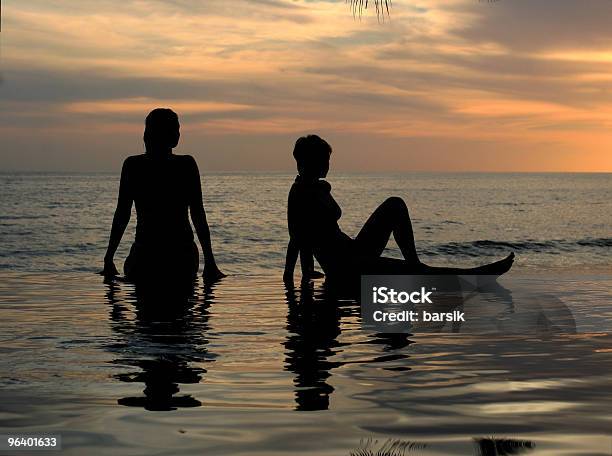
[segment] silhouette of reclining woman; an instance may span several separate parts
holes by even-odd
[[[388,198],[373,212],[354,240],[342,231],[337,223],[343,212],[331,194],[331,185],[323,179],[328,173],[332,147],[316,134],[298,138],[293,153],[297,163],[298,175],[289,193],[287,214],[290,239],[287,251],[284,277],[285,283],[292,283],[295,265],[299,253],[301,260],[303,278],[310,278],[316,275],[313,265],[313,254],[324,271],[328,280],[357,278],[361,274],[467,274],[500,275],[508,271],[513,264],[514,254],[494,263],[472,268],[433,267],[422,262],[418,257],[408,208],[402,199],[397,197]],[[404,260],[381,256],[392,234],[402,253]]]
[[[124,272],[127,279],[137,281],[152,280],[156,277],[193,278],[197,273],[199,265],[199,255],[189,220],[189,212],[204,254],[204,277],[213,281],[224,276],[217,266],[213,254],[209,229],[203,204],[199,171],[194,158],[188,155],[174,155],[171,150],[179,144],[180,126],[178,116],[171,109],[159,108],[150,112],[146,118],[144,136],[146,153],[128,157],[123,164],[117,205],[113,220],[108,247],[104,260],[103,276],[119,275],[112,260],[130,219],[132,204],[135,203],[137,216],[136,237],[124,265]]]

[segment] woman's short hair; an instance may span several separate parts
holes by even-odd
[[[147,151],[155,147],[168,148],[166,147],[174,148],[178,144],[179,134],[179,122],[178,115],[172,110],[168,108],[156,108],[147,115],[145,122],[145,128],[143,137]]]
[[[293,151],[293,155],[297,163],[298,169],[306,169],[311,168],[314,164],[315,168],[319,163],[329,160],[332,150],[331,146],[327,142],[317,135],[308,135],[299,138],[296,142]]]

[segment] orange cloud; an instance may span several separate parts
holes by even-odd
[[[55,132],[59,153],[77,148],[70,133],[85,129],[102,145],[114,130],[123,134],[140,129],[144,115],[155,106],[168,106],[187,117],[183,128],[196,134],[236,135],[249,147],[254,137],[297,134],[307,131],[390,139],[397,152],[388,169],[410,168],[412,160],[400,158],[412,140],[426,138],[435,146],[452,143],[454,153],[469,153],[475,144],[489,144],[480,155],[539,150],[540,161],[515,160],[520,169],[549,169],[612,170],[608,151],[612,146],[612,92],[607,87],[612,75],[612,52],[600,43],[609,42],[602,10],[593,12],[595,28],[580,24],[565,33],[588,34],[581,46],[550,38],[552,24],[530,24],[527,6],[502,1],[493,5],[457,0],[405,1],[394,4],[391,20],[383,24],[371,16],[355,21],[344,2],[308,1],[236,2],[106,2],[57,0],[52,8],[42,0],[8,1],[3,5],[3,96],[7,100],[0,112],[7,145],[22,147],[35,132]],[[521,19],[533,43],[543,43],[541,48],[525,46],[527,38],[505,26]],[[452,161],[441,159],[434,166],[443,170]]]

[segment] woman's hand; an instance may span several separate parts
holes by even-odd
[[[116,268],[112,257],[105,257],[104,260],[104,269],[99,273],[105,277],[114,277],[119,275],[119,273]]]
[[[293,272],[286,269],[285,270],[283,276],[283,282],[288,286],[293,286],[294,283]]]
[[[217,267],[216,263],[205,263],[203,272],[203,276],[205,280],[214,282],[227,276],[223,273]]]

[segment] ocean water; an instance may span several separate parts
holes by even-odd
[[[162,285],[151,292],[124,282],[104,283],[96,273],[101,267],[117,191],[117,175],[50,174],[2,174],[0,212],[0,434],[59,434],[66,455],[251,455],[315,454],[324,455],[415,454],[438,455],[608,455],[612,453],[612,398],[609,393],[612,375],[611,175],[458,174],[330,175],[335,196],[345,211],[340,225],[354,235],[372,210],[389,195],[404,197],[412,213],[419,252],[431,264],[475,265],[514,251],[518,260],[499,293],[465,305],[469,318],[465,324],[442,326],[409,334],[379,334],[361,328],[359,302],[327,291],[320,280],[287,291],[281,280],[286,233],[284,201],[293,176],[277,174],[215,174],[202,176],[205,200],[219,266],[230,276],[211,286],[198,281],[191,290]],[[118,267],[127,252],[133,233],[133,221],[117,255]],[[392,242],[387,255],[399,255]]]
[[[411,213],[419,252],[424,259],[432,264],[474,265],[504,256],[511,250],[517,254],[516,269],[567,268],[589,271],[610,266],[610,250],[612,240],[612,174],[437,174],[415,173],[399,175],[329,175],[334,196],[343,208],[342,227],[349,235],[355,236],[371,212],[388,196],[399,196],[405,199]],[[2,174],[0,178],[2,197],[0,201],[0,269],[45,272],[95,272],[101,268],[118,188],[118,175],[48,174]],[[218,262],[230,274],[277,273],[283,267],[284,251],[288,238],[286,226],[286,198],[294,176],[278,174],[215,174],[202,176],[203,192]],[[135,227],[135,214],[117,255],[118,267],[129,250]],[[387,255],[400,256],[392,242]]]

